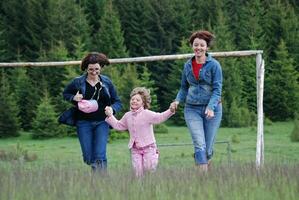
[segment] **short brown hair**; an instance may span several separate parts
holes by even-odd
[[[210,47],[212,44],[212,42],[215,38],[215,36],[211,33],[208,31],[197,31],[193,33],[192,34],[189,39],[189,42],[192,46],[194,41],[197,38],[202,39],[206,41],[208,47]]]
[[[84,71],[87,69],[89,64],[94,64],[98,63],[102,68],[106,65],[109,65],[110,63],[106,55],[102,53],[94,52],[90,52],[92,53],[88,53],[82,60],[81,65],[81,70]]]
[[[150,107],[151,100],[150,91],[150,90],[144,87],[137,87],[133,89],[130,95],[131,98],[137,94],[139,94],[141,97],[144,104],[144,108],[147,109],[151,108]]]

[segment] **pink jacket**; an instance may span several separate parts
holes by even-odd
[[[142,107],[136,111],[132,111],[126,112],[122,118],[118,121],[113,115],[110,117],[108,117],[104,120],[108,123],[115,129],[121,131],[128,130],[130,135],[130,140],[128,146],[130,150],[135,142],[137,147],[143,147],[156,142],[154,135],[153,128],[153,124],[157,124],[161,123],[165,121],[174,114],[169,109],[162,113],[157,113]]]

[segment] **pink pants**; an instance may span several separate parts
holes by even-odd
[[[131,149],[131,158],[134,171],[136,176],[139,177],[143,176],[145,172],[150,171],[155,171],[157,167],[158,164],[159,152],[155,143],[154,143],[144,147],[136,147],[134,143],[133,147]]]

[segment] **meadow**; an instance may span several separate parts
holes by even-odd
[[[266,125],[264,133],[265,145],[265,163],[263,169],[256,171],[255,164],[256,132],[255,127],[243,128],[221,128],[218,134],[212,168],[207,174],[200,173],[194,165],[194,161],[192,156],[193,150],[190,137],[186,127],[175,127],[169,126],[167,134],[155,134],[160,152],[159,167],[155,173],[148,174],[142,179],[137,179],[132,176],[129,151],[127,147],[128,139],[123,139],[112,141],[108,144],[108,174],[104,176],[98,174],[94,177],[88,166],[84,165],[82,161],[80,148],[77,138],[59,138],[44,140],[32,140],[29,133],[23,132],[19,138],[0,139],[0,199],[296,199],[299,195],[299,143],[291,142],[289,136],[293,128],[293,122],[280,122],[270,125]],[[13,159],[6,158],[1,160],[1,152],[12,152],[20,156]],[[230,145],[231,155],[229,160],[227,149],[228,141]],[[188,144],[183,146],[162,146],[166,144]],[[22,155],[25,151],[29,156],[28,162]]]

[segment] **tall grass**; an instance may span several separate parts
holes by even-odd
[[[193,146],[159,147],[160,152],[159,167],[155,173],[149,174],[142,179],[135,179],[130,170],[131,164],[129,152],[127,145],[128,139],[117,140],[108,144],[108,164],[109,174],[105,176],[93,176],[89,167],[83,163],[78,138],[55,138],[47,140],[31,140],[30,133],[22,133],[20,137],[0,140],[0,200],[13,199],[22,200],[31,199],[130,199],[211,199],[229,200],[242,199],[298,199],[299,193],[299,143],[291,142],[289,136],[293,128],[293,123],[284,122],[265,127],[265,166],[260,171],[256,171],[254,162],[256,150],[256,128],[221,128],[217,137],[217,141],[230,141],[232,149],[232,163],[228,166],[227,144],[216,144],[212,170],[207,174],[202,174],[194,167]],[[169,134],[156,134],[157,144],[182,143],[191,143],[191,138],[186,127],[169,127]],[[37,156],[29,161],[25,158],[25,154]]]
[[[24,200],[29,199],[100,199],[128,199],[132,200],[137,199],[221,199],[283,199],[291,200],[299,197],[299,164],[267,164],[259,171],[255,170],[255,165],[250,163],[230,166],[223,164],[215,166],[206,174],[202,174],[196,167],[182,168],[172,167],[164,168],[160,168],[154,173],[148,174],[141,179],[135,178],[129,169],[114,168],[109,170],[108,174],[104,176],[97,174],[93,174],[86,168],[73,168],[64,164],[55,163],[37,168],[30,169],[26,168],[20,163],[16,163],[7,168],[0,165],[0,199],[20,199]]]

